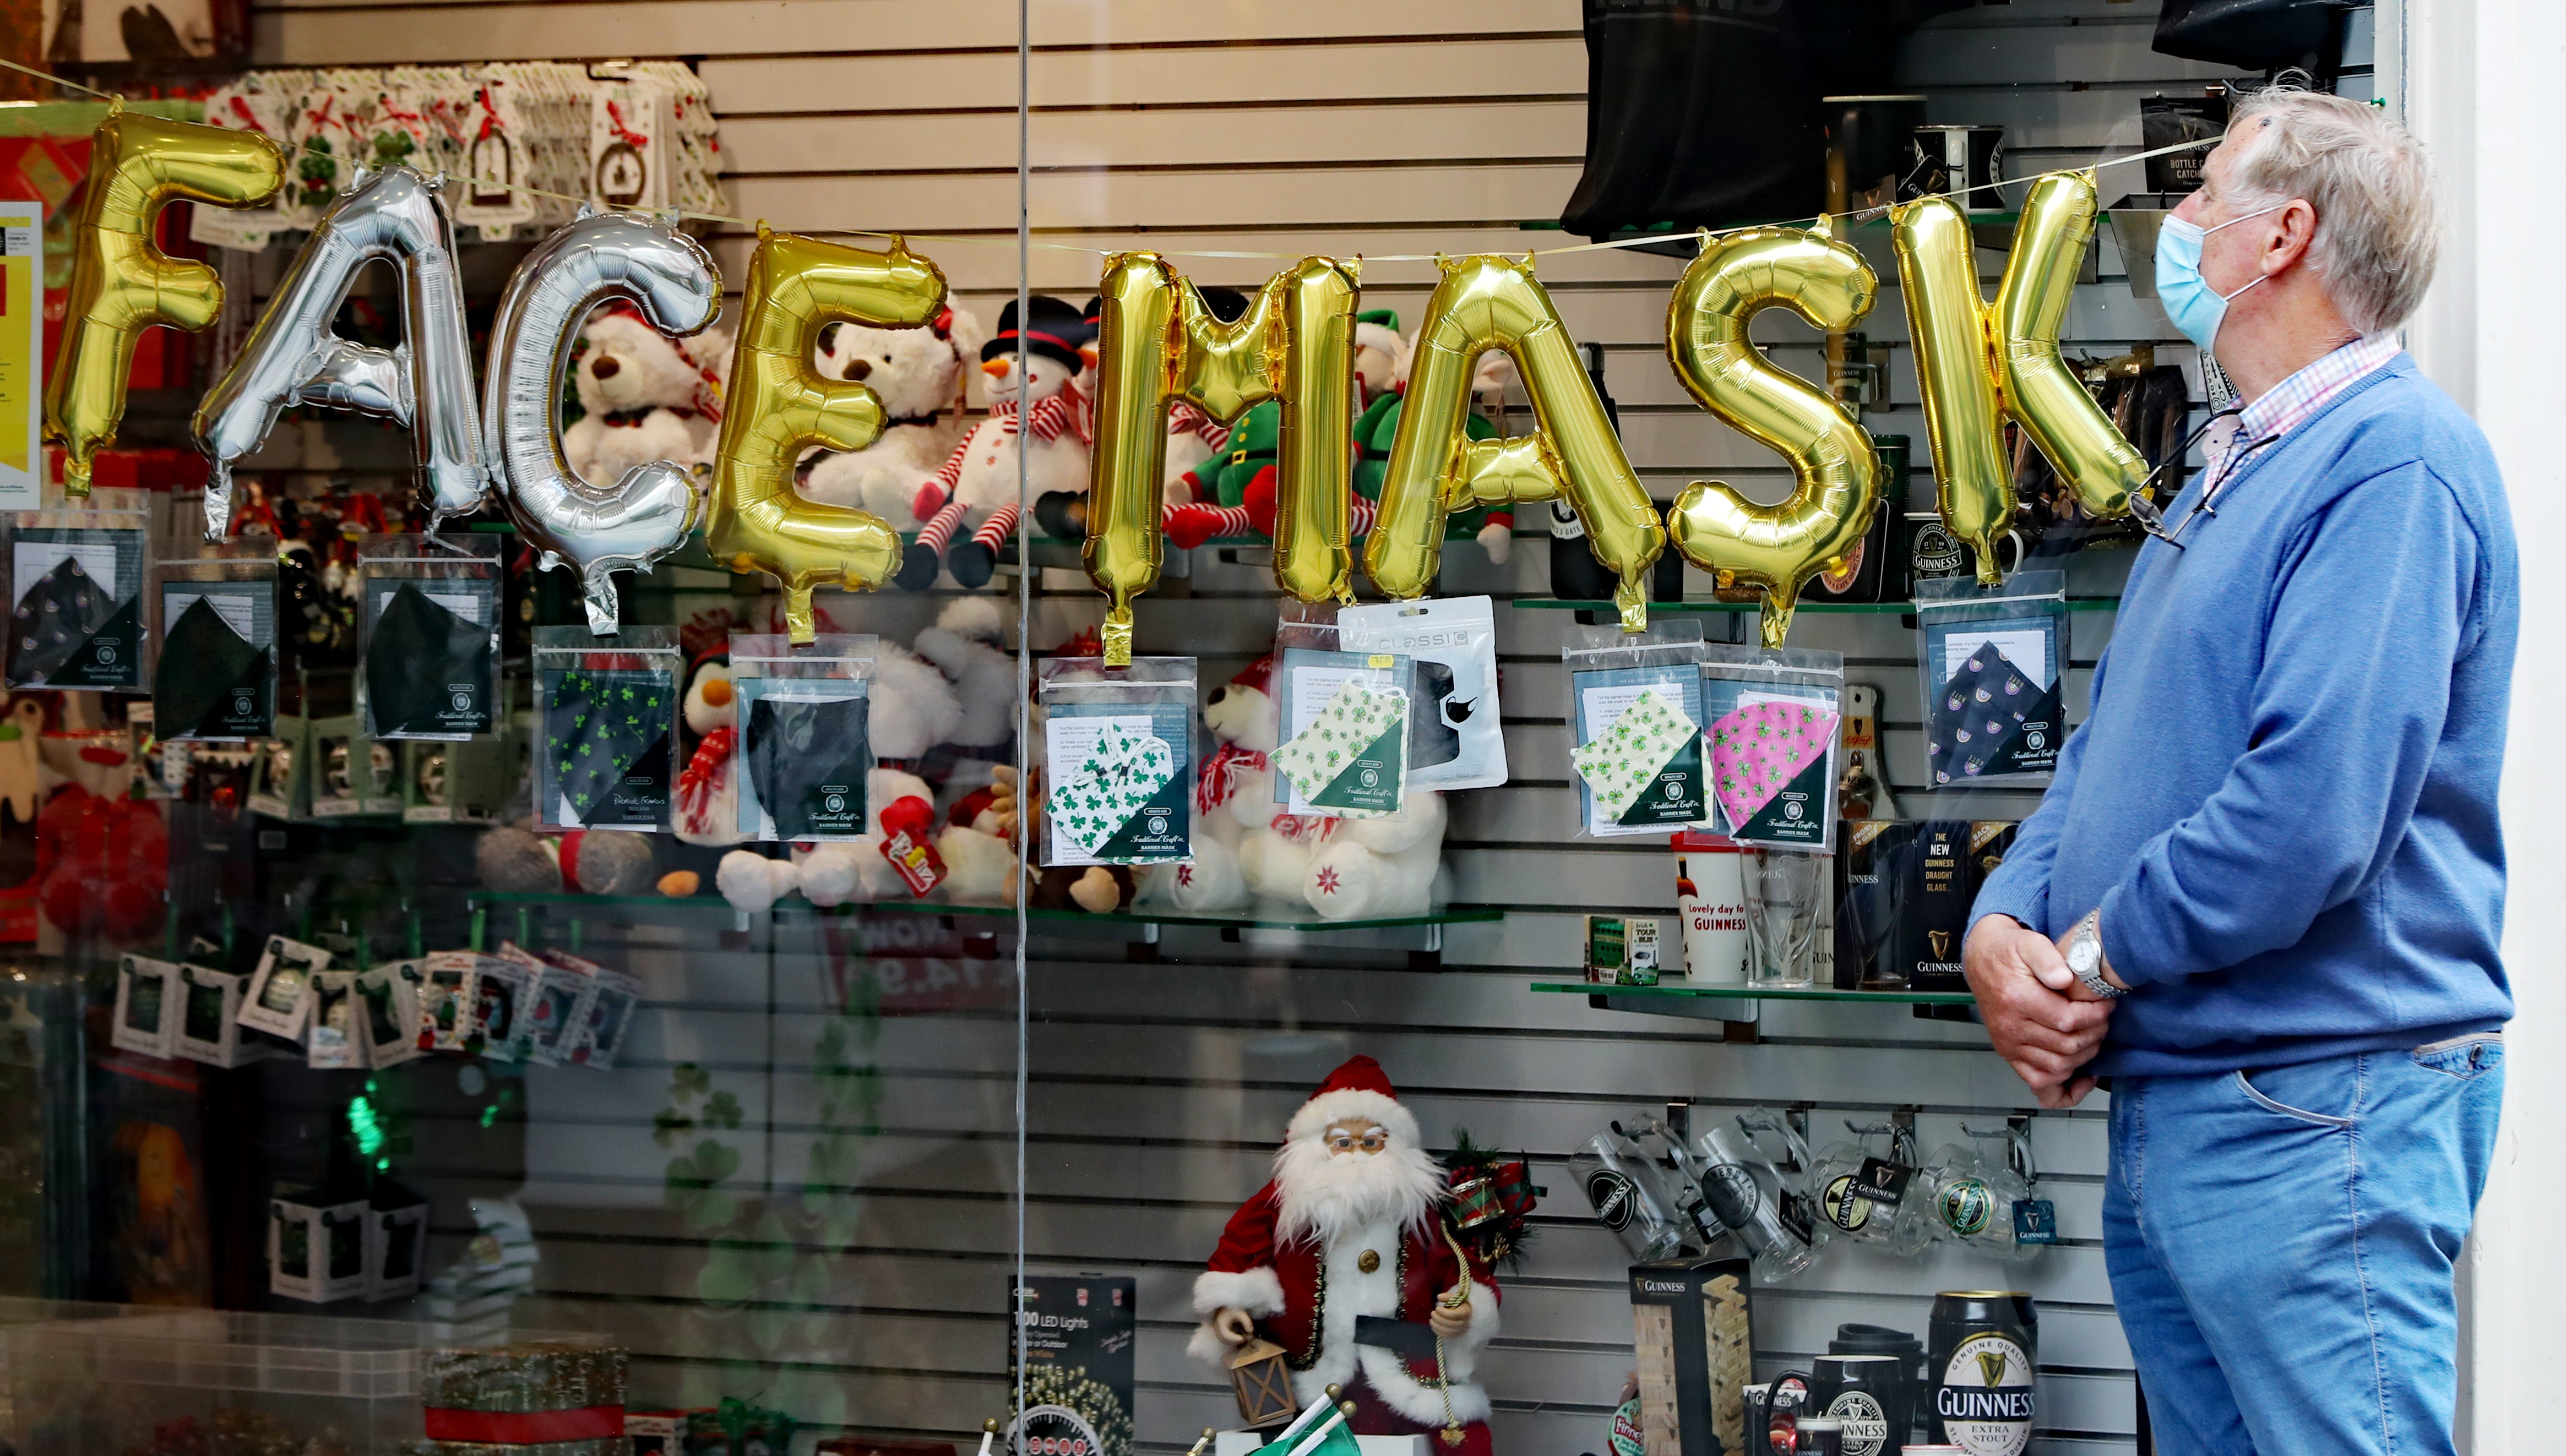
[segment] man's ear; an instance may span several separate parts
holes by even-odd
[[[2273,218],[2278,225],[2264,249],[2262,271],[2267,275],[2277,274],[2303,261],[2312,245],[2318,219],[2312,205],[2303,199],[2291,199]]]

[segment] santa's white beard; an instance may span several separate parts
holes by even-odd
[[[1289,1139],[1275,1155],[1275,1180],[1279,1197],[1278,1242],[1286,1244],[1312,1234],[1323,1247],[1345,1234],[1385,1218],[1401,1226],[1422,1225],[1445,1189],[1441,1168],[1421,1148],[1397,1140],[1378,1155],[1358,1151],[1333,1155],[1320,1137]]]

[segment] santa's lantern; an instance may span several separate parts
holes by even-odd
[[[1288,1423],[1297,1411],[1284,1347],[1271,1341],[1252,1337],[1235,1348],[1227,1357],[1226,1363],[1243,1422],[1251,1430]]]

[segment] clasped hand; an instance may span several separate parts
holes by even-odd
[[[2045,1109],[2074,1106],[2094,1088],[2094,1078],[2077,1075],[2104,1041],[2114,1003],[2095,996],[2076,979],[2055,942],[2004,914],[1989,914],[1976,921],[1963,948],[1963,968],[1995,1050],[2019,1075]]]

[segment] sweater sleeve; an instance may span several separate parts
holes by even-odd
[[[2104,949],[2116,974],[2131,985],[2167,981],[2234,966],[2302,939],[2317,916],[2355,897],[2403,839],[2444,727],[2451,669],[2478,604],[2479,545],[2444,484],[2422,464],[2413,462],[2355,485],[2304,528],[2272,589],[2271,615],[2253,693],[2249,746],[2201,807],[2147,843],[2100,903]]]
[[[2060,932],[2046,924],[2050,881],[2062,828],[2080,773],[2087,735],[2080,727],[2060,751],[2050,784],[2034,813],[2022,823],[2001,863],[1982,884],[1971,909],[1970,924],[1990,913],[2001,913],[2040,933],[2054,935]],[[2107,648],[2094,673],[2088,719],[2100,706],[2109,653]]]

